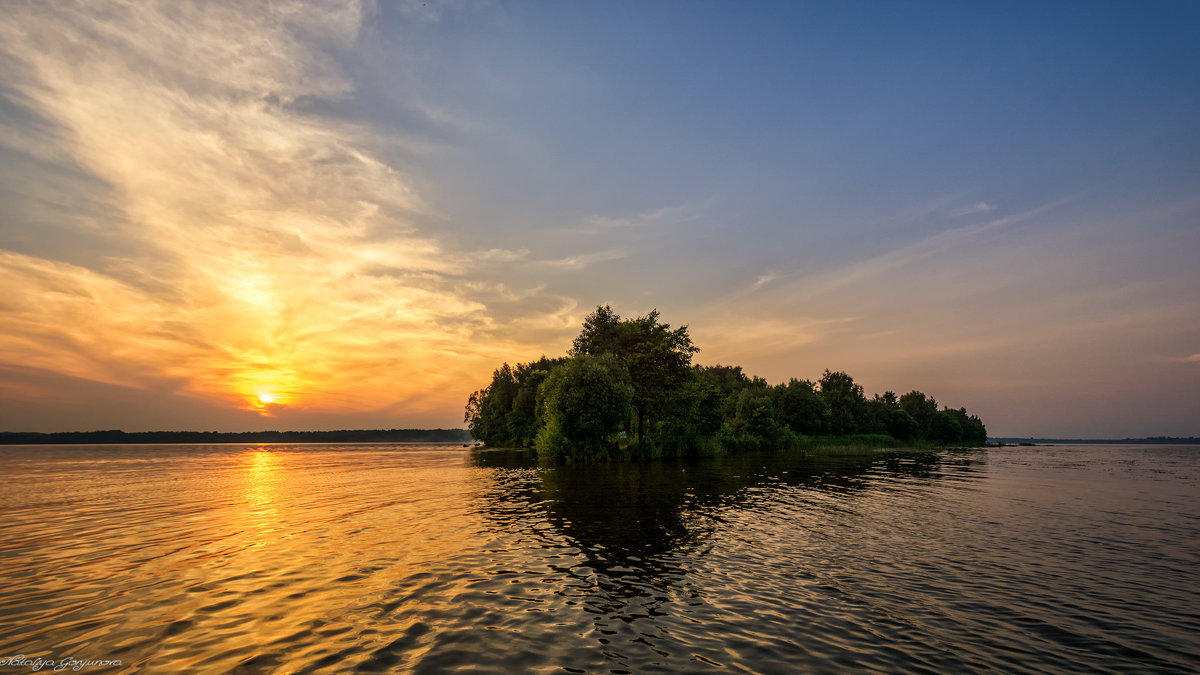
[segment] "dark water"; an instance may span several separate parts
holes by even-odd
[[[1195,672],[1200,670],[1200,448],[1173,446],[1061,446],[860,458],[807,458],[789,453],[756,454],[685,464],[539,467],[522,453],[416,445],[0,447],[0,590],[0,657],[122,661],[119,668],[84,667],[80,672],[441,672],[460,668],[486,672],[1060,672]],[[30,672],[26,666],[0,667],[0,672]]]

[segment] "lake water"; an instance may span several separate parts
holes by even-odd
[[[1200,448],[1176,446],[1081,446],[1013,447],[866,458],[809,458],[791,453],[750,454],[691,463],[541,467],[525,453],[424,445],[0,446],[0,658],[120,660],[121,668],[87,666],[76,672],[441,672],[458,668],[487,672],[601,673],[690,672],[1195,672],[1200,669]],[[30,672],[34,666],[16,664],[0,672]]]

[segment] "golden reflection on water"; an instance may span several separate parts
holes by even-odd
[[[19,589],[0,599],[0,615],[12,619],[8,629],[0,624],[0,657],[12,653],[121,659],[149,672],[225,673],[240,668],[248,672],[339,672],[363,659],[391,662],[390,644],[411,628],[410,643],[389,667],[401,668],[427,648],[438,627],[460,615],[461,596],[479,577],[448,572],[447,565],[473,546],[481,525],[470,506],[478,470],[467,465],[462,454],[439,446],[331,447],[276,445],[75,449],[55,463],[30,450],[29,462],[46,470],[56,494],[27,489],[9,501],[9,541],[0,540],[0,579]]]
[[[286,453],[275,453],[271,447],[255,447],[247,450],[245,465],[247,476],[255,488],[256,494],[261,488],[268,492],[273,491],[273,487],[266,486],[266,482],[272,478],[274,472],[282,467],[281,457],[286,457]]]
[[[245,494],[248,514],[252,523],[260,530],[274,530],[279,520],[279,513],[277,503],[281,483],[286,480],[285,453],[275,453],[271,447],[256,447],[249,450],[246,454],[243,471],[247,488]]]
[[[209,494],[221,505],[199,521],[215,540],[196,551],[180,585],[184,592],[169,615],[171,632],[156,651],[156,666],[220,672],[248,663],[266,673],[299,670],[333,653],[381,650],[396,639],[392,629],[408,627],[414,616],[454,616],[454,598],[463,592],[464,579],[447,580],[438,570],[468,546],[479,522],[450,505],[464,503],[473,470],[441,451],[342,452],[285,445],[254,445],[230,457],[228,481]],[[211,646],[195,643],[197,636],[239,647],[201,664],[191,661],[200,653],[212,658]],[[433,635],[414,638],[413,657]]]

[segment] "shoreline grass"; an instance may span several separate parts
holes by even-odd
[[[886,435],[848,435],[846,436],[806,436],[800,437],[794,449],[816,455],[871,455],[886,451],[899,451],[928,452],[958,448],[969,449],[981,448],[986,446],[970,446],[959,443],[947,445],[925,440],[902,440]]]

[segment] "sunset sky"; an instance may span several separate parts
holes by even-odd
[[[982,416],[992,436],[1200,436],[1200,2],[313,2],[16,2],[0,11],[0,431],[301,429],[461,427],[464,401],[502,363],[565,354],[584,316],[601,303],[630,318],[657,308],[666,323],[689,325],[701,364],[735,364],[774,383],[844,369],[871,393],[917,389]]]

